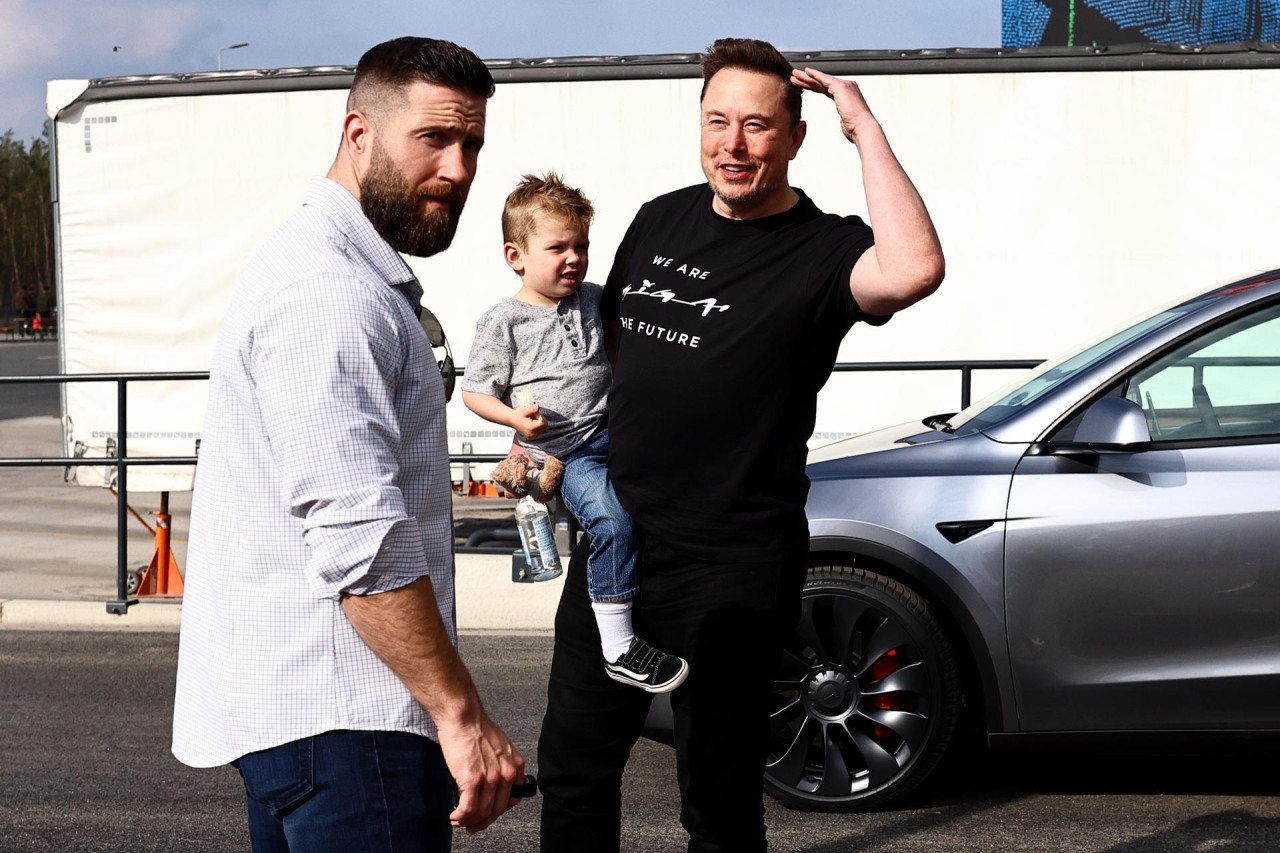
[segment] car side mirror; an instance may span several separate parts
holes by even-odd
[[[1139,405],[1124,397],[1108,396],[1095,402],[1085,413],[1072,441],[1058,446],[1048,445],[1043,451],[1049,455],[1077,455],[1111,453],[1133,453],[1148,450],[1151,446],[1151,437],[1145,414]]]

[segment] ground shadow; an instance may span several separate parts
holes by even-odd
[[[1218,853],[1241,853],[1245,851],[1273,850],[1280,845],[1280,819],[1260,817],[1241,810],[1232,810],[1188,819],[1175,827],[1154,834],[1107,848],[1103,853],[1201,853],[1206,850]]]
[[[1274,774],[1275,748],[1246,753],[1210,755],[1123,755],[1082,750],[1059,754],[990,752],[980,738],[971,734],[961,739],[932,779],[923,788],[890,807],[868,815],[848,815],[850,825],[858,828],[801,848],[806,853],[847,853],[893,849],[929,838],[944,839],[958,831],[956,825],[1027,799],[1115,796],[1114,808],[1122,811],[1146,797],[1268,797],[1280,794],[1280,779]],[[1261,817],[1239,808],[1187,818],[1174,826],[1114,846],[1096,848],[1105,853],[1190,853],[1202,851],[1253,851],[1280,849],[1280,818]],[[1042,807],[1027,803],[1030,814],[1039,813]]]

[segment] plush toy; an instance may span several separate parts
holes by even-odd
[[[513,451],[506,459],[495,467],[491,475],[494,482],[519,497],[530,496],[539,502],[545,503],[555,496],[563,473],[563,463],[551,455],[546,456],[541,467],[532,462],[529,457]],[[530,388],[519,388],[512,393],[513,405],[522,409],[537,404]]]
[[[536,466],[527,456],[519,453],[513,453],[494,468],[491,475],[494,482],[516,495],[521,497],[529,495],[539,502],[546,502],[555,496],[563,474],[563,462],[552,456],[547,456],[541,467]]]

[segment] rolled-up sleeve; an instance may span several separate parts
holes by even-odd
[[[278,474],[280,498],[301,524],[307,552],[306,580],[317,599],[337,599],[342,593],[367,594],[402,587],[428,572],[418,520],[409,514],[398,482],[402,429],[396,401],[409,355],[402,315],[389,300],[401,298],[394,290],[340,277],[328,276],[297,282],[260,307],[246,370]]]

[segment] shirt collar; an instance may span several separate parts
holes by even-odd
[[[303,206],[312,206],[332,221],[346,237],[350,251],[369,266],[373,272],[390,286],[399,287],[408,295],[421,297],[422,289],[411,269],[402,257],[382,237],[364,214],[359,201],[342,185],[326,177],[315,177],[309,182]]]

